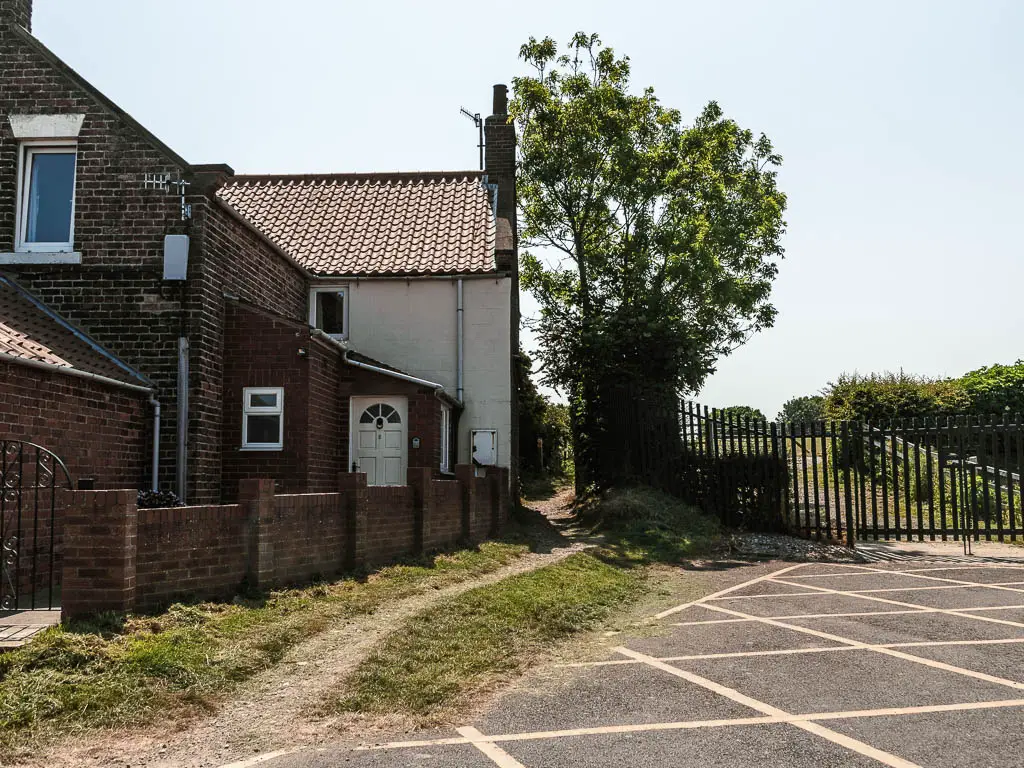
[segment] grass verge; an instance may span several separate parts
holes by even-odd
[[[358,667],[349,680],[345,697],[335,704],[336,710],[379,714],[394,713],[425,715],[443,707],[460,703],[504,675],[520,671],[547,645],[594,626],[641,589],[643,574],[610,564],[583,552],[546,567],[470,591],[413,618],[389,637]]]
[[[593,552],[574,555],[556,564],[470,591],[418,615],[387,637],[347,680],[342,698],[327,703],[335,711],[383,715],[399,713],[422,718],[461,706],[497,680],[525,669],[549,646],[603,622],[615,610],[641,594],[650,566],[676,563],[711,552],[722,545],[722,531],[717,521],[669,496],[647,487],[615,490],[579,505],[577,522],[597,543]]]
[[[174,606],[157,616],[104,616],[94,621],[46,630],[20,649],[0,656],[0,754],[16,755],[34,741],[56,733],[66,737],[90,728],[130,726],[210,707],[214,697],[233,685],[280,661],[289,648],[338,620],[369,614],[385,603],[460,582],[497,570],[528,551],[528,545],[516,542],[488,542],[475,549],[435,557],[417,564],[387,567],[363,580],[349,578],[232,602]]]

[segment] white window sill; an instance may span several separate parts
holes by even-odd
[[[67,251],[69,252],[16,252],[0,253],[0,265],[30,265],[81,264],[82,258],[81,252]]]
[[[238,449],[239,451],[252,452],[256,451],[267,452],[278,452],[283,451],[283,446],[271,446],[267,447],[261,446],[243,446]]]

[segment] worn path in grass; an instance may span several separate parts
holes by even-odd
[[[150,768],[204,768],[246,759],[264,752],[313,745],[350,729],[353,718],[323,715],[320,707],[326,692],[335,688],[381,639],[414,615],[465,591],[555,563],[584,548],[586,544],[562,539],[553,533],[543,532],[536,550],[489,574],[390,604],[369,615],[341,623],[294,647],[280,663],[239,686],[210,716],[192,722],[180,730],[150,728],[134,733],[113,732],[61,744],[26,765],[99,766],[146,766]]]

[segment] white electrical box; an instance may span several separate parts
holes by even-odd
[[[164,242],[164,268],[163,279],[167,281],[184,281],[187,276],[189,241],[189,235],[165,235]]]
[[[489,429],[471,431],[472,460],[473,466],[493,466],[497,464],[497,430]]]

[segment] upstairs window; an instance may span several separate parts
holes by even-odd
[[[242,448],[252,450],[279,450],[283,448],[283,388],[244,388],[243,393],[243,415]]]
[[[451,472],[452,468],[451,456],[452,440],[451,407],[442,404],[441,411],[440,440],[440,459],[440,470],[445,473]]]
[[[309,324],[336,339],[346,339],[348,335],[348,312],[347,287],[341,286],[312,288],[310,296],[310,315]]]
[[[74,144],[39,144],[29,143],[22,146],[18,220],[18,250],[42,252],[70,251],[73,246],[73,235],[76,159],[76,148]]]

